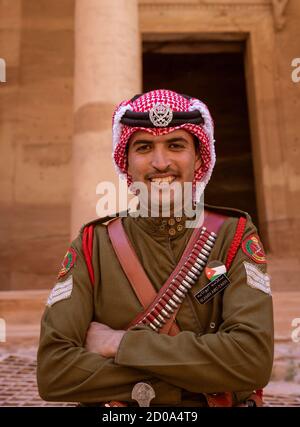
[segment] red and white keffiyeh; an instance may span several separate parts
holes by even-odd
[[[116,109],[113,116],[113,160],[117,171],[122,177],[126,179],[129,186],[132,184],[131,176],[127,172],[128,165],[126,151],[126,147],[132,134],[137,131],[145,131],[150,133],[155,136],[163,135],[174,131],[178,129],[184,129],[197,137],[199,142],[199,146],[202,163],[199,169],[195,171],[193,185],[195,186],[197,182],[201,183],[198,193],[201,194],[206,186],[211,176],[216,160],[214,144],[214,126],[212,118],[206,105],[201,101],[195,98],[187,98],[175,92],[168,90],[162,89],[149,92],[144,94],[132,101],[131,100],[122,102]],[[169,105],[173,112],[189,112],[199,110],[204,120],[204,124],[198,125],[187,123],[178,126],[149,128],[143,127],[133,127],[122,124],[121,119],[128,110],[134,112],[143,113],[148,112],[157,104]],[[199,197],[195,193],[194,201],[198,201]]]

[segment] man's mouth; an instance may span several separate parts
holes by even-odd
[[[152,177],[148,179],[151,181],[151,182],[156,184],[159,185],[163,183],[170,184],[175,181],[176,177],[177,176],[171,175],[167,175],[169,176],[162,176]]]

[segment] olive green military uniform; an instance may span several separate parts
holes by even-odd
[[[93,266],[95,277],[95,287],[91,285],[82,249],[82,234],[72,242],[72,247],[77,253],[75,265],[59,281],[63,283],[72,276],[72,288],[69,296],[47,307],[43,316],[38,357],[38,385],[41,396],[47,400],[93,403],[114,400],[131,402],[131,390],[138,381],[149,381],[157,394],[151,405],[170,405],[189,406],[189,393],[213,393],[232,391],[236,400],[241,402],[255,390],[264,387],[270,379],[273,356],[273,331],[272,298],[269,293],[249,285],[244,262],[251,264],[265,274],[267,264],[257,264],[244,253],[240,247],[227,275],[231,284],[206,304],[200,304],[193,295],[209,282],[204,271],[185,299],[177,315],[177,321],[181,331],[177,336],[170,336],[156,333],[147,326],[134,326],[125,333],[115,358],[105,358],[97,354],[86,351],[84,347],[86,333],[91,321],[103,323],[114,329],[125,329],[134,317],[143,310],[117,259],[109,239],[106,226],[96,222],[93,243]],[[163,219],[123,217],[124,228],[149,278],[158,291],[176,266],[193,230],[161,223]],[[225,264],[227,254],[235,232],[239,216],[246,215],[247,222],[243,238],[255,233],[256,229],[247,214],[227,209],[228,218],[222,225],[208,261],[217,260]],[[204,401],[200,395],[194,404],[201,406]]]

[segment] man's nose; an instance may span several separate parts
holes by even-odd
[[[165,149],[161,147],[158,147],[153,150],[151,162],[152,166],[157,170],[161,171],[165,171],[170,165],[171,164],[171,160],[168,155],[168,154]]]

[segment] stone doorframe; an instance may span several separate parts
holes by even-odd
[[[144,41],[165,41],[178,39],[185,42],[201,40],[236,41],[244,41],[246,45],[245,62],[249,112],[258,214],[261,233],[263,240],[269,251],[275,253],[281,249],[286,231],[284,226],[288,217],[288,206],[286,192],[287,185],[281,143],[283,136],[281,117],[278,74],[277,68],[275,39],[276,33],[284,24],[284,8],[278,9],[278,0],[211,0],[139,0],[139,9],[140,29]],[[220,79],[223,71],[220,70]]]

